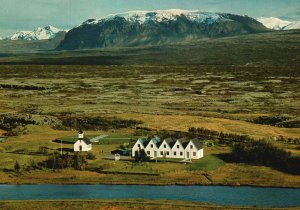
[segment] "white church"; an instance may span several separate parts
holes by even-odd
[[[78,139],[74,144],[74,152],[83,152],[90,151],[92,149],[92,145],[89,139],[85,137],[84,138],[84,134],[82,130],[80,130],[78,134]]]
[[[132,149],[132,155],[133,157],[143,149],[150,158],[167,158],[190,159],[201,159],[204,155],[204,151],[203,146],[199,139],[187,140],[183,138],[175,140],[171,138],[169,138],[162,140],[157,137],[151,139],[141,138],[137,140]]]

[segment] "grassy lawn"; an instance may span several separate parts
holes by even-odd
[[[65,143],[74,143],[78,140],[78,136],[77,135],[75,136],[68,136],[60,138],[57,140],[62,140],[64,144]],[[88,137],[86,138],[91,139],[97,136],[98,135],[87,135],[84,137]]]
[[[193,161],[193,163],[192,164],[188,166],[188,170],[200,170],[209,171],[214,170],[224,165],[225,164],[224,161],[216,157],[217,156],[209,155],[211,156],[207,156],[199,160]]]
[[[100,139],[99,143],[102,144],[118,144],[129,143],[131,139],[135,139],[135,140],[139,138],[138,136],[128,135],[119,135],[115,134],[117,135],[108,135],[108,136],[101,139]]]
[[[158,209],[174,209],[179,210],[202,209],[212,209],[210,210],[219,209],[253,209],[253,207],[249,208],[245,207],[236,207],[220,206],[209,204],[185,201],[177,201],[155,200],[134,199],[130,199],[124,200],[125,199],[111,200],[73,200],[45,201],[0,201],[0,208],[4,210],[30,209],[50,210],[62,209],[67,210],[88,209],[95,210],[93,209],[102,210],[136,210],[143,209],[147,210]],[[254,208],[257,209],[264,209],[262,208]],[[287,208],[290,209],[297,209],[295,208]]]
[[[130,141],[130,139],[135,139],[139,138],[139,137],[131,135],[119,135],[115,134],[117,135],[109,135],[105,137],[100,139],[99,142],[101,144],[110,144],[114,143],[117,144],[129,143]],[[76,135],[72,136],[68,136],[57,139],[60,141],[60,140],[64,141],[62,142],[67,144],[71,143],[75,143],[77,141],[78,137],[79,136]],[[91,140],[93,138],[101,135],[103,134],[98,134],[100,135],[86,135],[84,136]]]

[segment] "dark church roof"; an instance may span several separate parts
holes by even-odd
[[[84,139],[78,139],[84,141],[86,145],[87,143],[87,145],[91,144],[91,142],[87,137],[82,138]]]

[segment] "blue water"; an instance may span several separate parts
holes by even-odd
[[[0,185],[0,200],[36,200],[59,199],[116,199],[139,198],[158,200],[180,200],[200,202],[224,205],[248,206],[271,207],[287,207],[300,206],[300,189],[272,188],[237,187],[223,186],[158,186],[136,185]]]

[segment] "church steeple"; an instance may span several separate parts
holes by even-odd
[[[82,130],[79,130],[78,134],[78,138],[79,140],[83,140],[84,138],[84,134]]]

